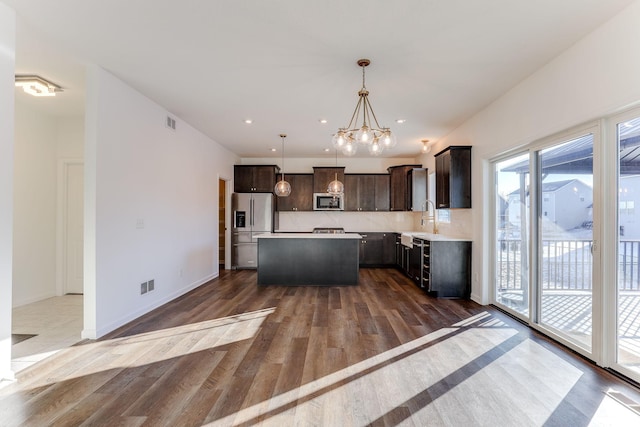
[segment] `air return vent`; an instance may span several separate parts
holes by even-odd
[[[169,116],[166,117],[165,125],[166,127],[171,129],[175,131],[176,127],[176,121],[173,117]]]

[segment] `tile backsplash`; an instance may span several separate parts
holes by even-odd
[[[388,232],[421,231],[430,232],[432,225],[428,221],[424,227],[420,225],[421,212],[345,212],[315,211],[313,212],[279,212],[279,228],[275,231],[284,232],[310,232],[316,227],[342,227],[347,232]],[[439,223],[440,233],[451,237],[462,238],[468,238],[472,236],[471,223],[471,209],[451,211],[451,223]]]
[[[316,227],[343,227],[347,232],[382,231],[411,231],[414,227],[413,217],[415,214],[411,212],[337,212],[319,211],[317,212],[279,212],[279,231],[284,232],[310,232]]]

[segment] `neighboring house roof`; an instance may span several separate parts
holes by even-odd
[[[584,186],[589,186],[578,179],[569,179],[571,180],[566,180],[542,183],[541,191],[544,193],[554,192],[562,188],[575,182],[579,182]],[[520,193],[520,189],[516,189],[516,190],[508,194],[508,196],[517,195]],[[529,193],[527,189],[527,196]]]

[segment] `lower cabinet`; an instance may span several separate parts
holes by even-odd
[[[396,258],[396,240],[395,233],[373,232],[359,232],[362,237],[360,244],[360,251],[359,258],[360,266],[365,267],[394,267]]]
[[[470,298],[471,282],[471,241],[439,240],[433,241],[424,239],[414,238],[412,248],[402,245],[400,235],[396,233],[394,237],[396,241],[395,266],[404,273],[421,288],[430,295],[442,298],[462,298],[466,299]]]
[[[444,298],[469,298],[471,289],[471,241],[431,241],[425,240],[422,249],[422,280],[421,287],[431,295]]]
[[[409,275],[409,263],[411,252],[411,248],[404,246],[401,242],[401,233],[395,233],[395,262],[394,264],[396,268],[402,271],[407,275]]]

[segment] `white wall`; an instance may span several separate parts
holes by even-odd
[[[99,67],[91,67],[88,72],[87,86],[85,169],[85,286],[96,286],[85,293],[85,329],[83,337],[100,336],[192,289],[218,275],[218,177],[232,179],[234,165],[238,158],[181,120],[177,120],[177,131],[165,128],[166,111]],[[155,279],[155,292],[140,296],[140,283]]]
[[[56,117],[56,137],[57,159],[82,159],[84,156],[84,116],[76,117]]]
[[[484,303],[489,303],[489,290],[493,282],[489,276],[490,250],[489,226],[491,219],[490,201],[492,194],[489,186],[489,159],[501,153],[622,109],[640,101],[640,55],[634,54],[640,44],[640,32],[637,27],[640,20],[640,2],[636,1],[612,19],[590,34],[504,95],[432,147],[433,154],[450,145],[472,145],[473,215],[473,272],[478,275],[472,285],[472,299]],[[432,154],[424,163],[429,167],[434,164]]]
[[[13,379],[14,375],[11,369],[11,324],[12,300],[13,204],[13,169],[14,147],[14,85],[15,63],[15,44],[16,18],[13,10],[0,3],[0,95],[0,117],[2,121],[0,128],[0,294],[0,379]]]

